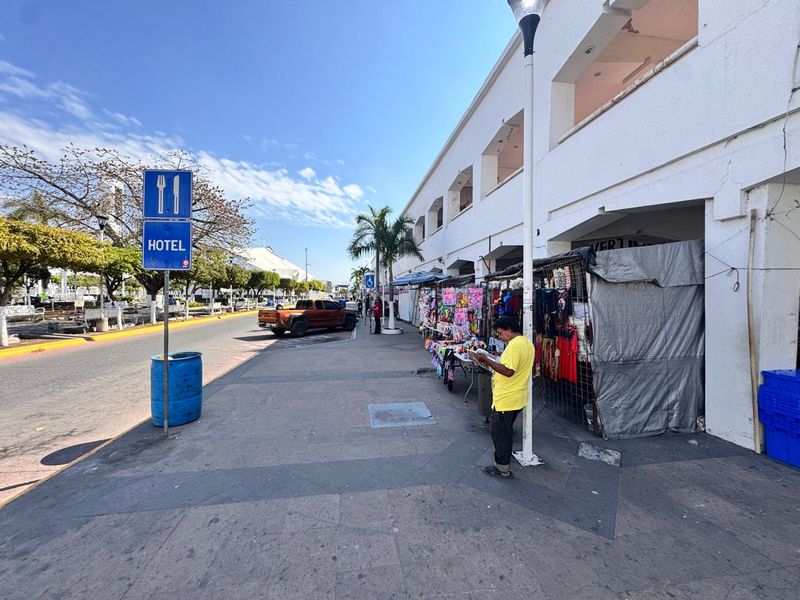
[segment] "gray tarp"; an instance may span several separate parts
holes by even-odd
[[[598,252],[592,272],[591,312],[594,338],[592,359],[593,383],[605,437],[609,439],[627,438],[658,434],[668,430],[687,432],[696,431],[696,418],[704,412],[704,315],[703,242],[693,241]]]

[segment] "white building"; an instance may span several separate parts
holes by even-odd
[[[550,0],[542,18],[535,44],[534,180],[533,223],[535,258],[591,244],[603,249],[636,243],[704,239],[706,251],[706,422],[709,433],[749,448],[755,446],[751,386],[751,356],[748,329],[748,265],[752,274],[753,361],[757,370],[792,368],[796,365],[800,274],[800,2],[792,0]],[[402,213],[413,219],[425,262],[405,258],[394,267],[398,276],[412,270],[438,269],[451,274],[475,272],[477,277],[522,260],[523,78],[521,36],[513,38]]]
[[[311,281],[316,279],[312,274],[308,273],[302,268],[275,253],[273,249],[269,247],[256,247],[243,250],[239,253],[240,257],[240,264],[246,268],[268,271],[276,271],[281,278],[290,279],[297,281]]]

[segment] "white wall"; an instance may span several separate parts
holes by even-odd
[[[551,104],[553,90],[560,99],[563,91],[551,82],[573,53],[580,51],[602,10],[600,0],[565,0],[551,4],[539,30],[536,59],[537,87],[535,123],[536,197],[533,220],[542,233],[536,239],[538,256],[553,250],[553,240],[571,239],[614,230],[618,212],[705,199],[704,233],[706,244],[706,402],[708,432],[746,447],[754,447],[746,294],[750,207],[758,210],[756,269],[800,268],[800,240],[787,230],[800,225],[800,218],[781,224],[765,217],[768,196],[777,200],[775,187],[759,185],[778,176],[800,166],[800,94],[795,94],[786,113],[791,90],[798,85],[793,69],[800,28],[800,3],[789,0],[724,2],[700,0],[699,46],[572,135],[554,146],[551,127],[558,127],[559,109]],[[794,368],[796,354],[798,304],[800,293],[797,271],[757,271],[754,276],[757,329],[757,357],[760,368]],[[727,278],[728,265],[738,268],[739,290],[732,290],[736,275]],[[668,222],[648,229],[669,233]],[[783,125],[787,132],[787,153],[783,151]],[[674,223],[676,237],[684,228]]]

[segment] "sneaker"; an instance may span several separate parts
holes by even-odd
[[[502,479],[509,479],[514,478],[510,471],[507,473],[503,473],[496,468],[497,467],[493,466],[482,466],[482,472],[490,476],[495,477]]]

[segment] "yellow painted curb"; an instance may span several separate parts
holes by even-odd
[[[160,324],[152,324],[143,328],[109,332],[90,336],[88,339],[95,342],[111,340],[130,337],[163,331],[163,322]],[[170,322],[169,330],[179,329],[191,326],[204,324],[220,320],[255,315],[258,311],[247,311],[238,313],[196,318],[188,321]]]
[[[75,338],[73,339],[56,340],[49,342],[45,342],[15,347],[11,347],[4,349],[0,349],[0,360],[2,359],[29,354],[43,352],[48,350],[72,347],[86,344],[87,340],[83,338]]]
[[[106,341],[143,335],[152,333],[163,332],[163,323],[143,328],[109,332],[77,338],[60,340],[0,349],[0,360],[13,357],[42,352],[53,349],[72,347],[83,345],[90,341],[96,342],[101,341]],[[210,323],[218,320],[257,315],[258,310],[230,314],[218,315],[196,318],[189,321],[170,322],[170,330]]]

